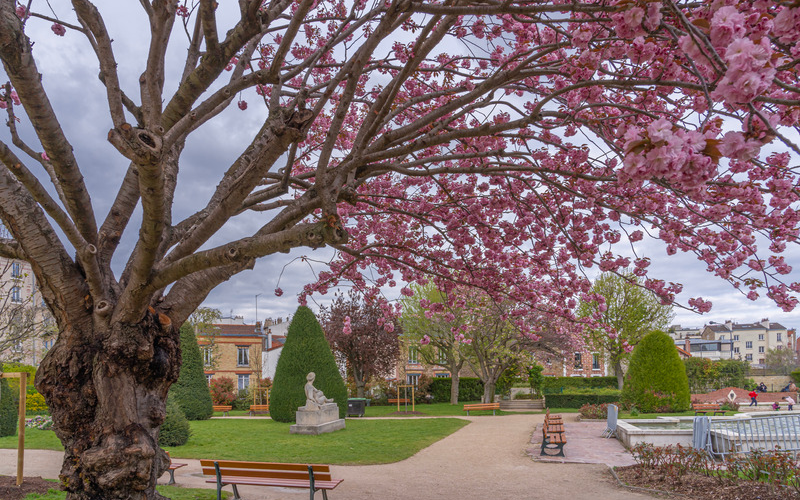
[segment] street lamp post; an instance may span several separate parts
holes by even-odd
[[[255,322],[258,323],[258,297],[262,294],[260,293],[255,295]]]

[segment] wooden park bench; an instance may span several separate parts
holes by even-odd
[[[542,427],[542,445],[540,455],[551,456],[564,456],[563,446],[567,443],[564,426],[560,415],[555,415],[551,416],[548,408]],[[557,451],[552,455],[547,451]]]
[[[695,411],[695,415],[701,414],[705,414],[708,412],[713,412],[712,415],[717,415],[718,413],[724,415],[728,410],[721,409],[721,405],[717,403],[693,403],[691,408]]]
[[[398,403],[402,404],[406,404],[410,403],[410,399],[406,398],[391,398],[387,400],[389,404],[398,404]]]
[[[179,468],[184,467],[188,465],[187,463],[179,463],[173,462],[168,451],[167,455],[170,459],[170,464],[168,470],[170,477],[169,482],[166,484],[171,485],[175,484],[174,471]]]
[[[250,416],[252,416],[256,413],[268,413],[269,411],[269,404],[256,405],[254,404],[255,405],[250,405],[249,412]]]
[[[235,500],[240,499],[236,485],[272,486],[272,487],[309,489],[310,495],[310,500],[314,499],[316,491],[322,490],[323,499],[327,500],[327,490],[333,489],[341,483],[343,479],[333,479],[330,470],[330,465],[291,463],[277,463],[257,462],[200,460],[200,464],[204,475],[216,476],[214,479],[208,479],[206,483],[217,483],[217,500],[221,500],[221,493],[223,486],[232,485]]]
[[[467,412],[468,416],[470,411],[480,411],[484,410],[486,411],[491,410],[493,415],[495,415],[497,410],[499,410],[500,403],[479,403],[475,404],[465,404],[462,409]]]
[[[232,405],[215,405],[213,406],[212,407],[214,412],[222,412],[224,417],[225,416],[229,414],[227,413],[232,409]]]

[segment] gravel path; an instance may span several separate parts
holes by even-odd
[[[643,500],[658,498],[618,487],[605,463],[550,463],[534,460],[538,452],[535,431],[544,419],[542,415],[519,415],[464,417],[472,422],[450,436],[437,442],[408,459],[393,464],[364,466],[333,466],[333,475],[345,481],[330,493],[330,500],[364,500],[378,498],[383,500],[428,499],[446,500],[495,499]],[[54,478],[58,475],[62,453],[40,450],[31,450],[26,453],[25,475]],[[258,487],[240,487],[240,494],[247,500],[308,499],[307,490]],[[206,484],[197,460],[175,459],[190,465],[176,471],[176,480],[180,486],[214,488],[213,484]],[[566,448],[567,459],[583,461],[581,448],[597,453],[598,446],[622,447],[614,440],[598,439],[576,441],[571,451],[569,442]],[[16,450],[0,450],[0,475],[15,475]],[[566,415],[568,441],[571,428],[589,425],[575,422],[574,415]],[[624,455],[619,449],[607,454]],[[165,473],[163,483],[169,478]],[[600,436],[592,429],[591,434]]]

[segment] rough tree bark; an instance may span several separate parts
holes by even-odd
[[[168,469],[169,459],[157,443],[159,427],[165,418],[165,399],[170,385],[178,379],[180,360],[179,333],[166,316],[149,313],[139,324],[115,324],[110,330],[93,328],[90,321],[62,333],[70,342],[58,342],[45,358],[37,372],[36,385],[48,401],[54,422],[54,430],[66,449],[60,477],[71,498],[90,499],[133,499],[150,500],[164,498],[155,491],[156,480]]]

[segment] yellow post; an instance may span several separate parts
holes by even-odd
[[[22,372],[18,373],[0,373],[0,378],[19,378],[20,382],[20,386],[19,409],[18,414],[19,424],[18,448],[16,485],[19,486],[23,483],[24,445],[25,414],[26,406],[26,397],[27,373]]]
[[[19,372],[20,383],[19,416],[18,456],[17,463],[17,476],[16,481],[17,487],[21,485],[23,481],[24,457],[24,444],[25,424],[26,400],[27,372]]]
[[[412,412],[415,412],[415,386],[413,385],[411,386],[412,392]]]

